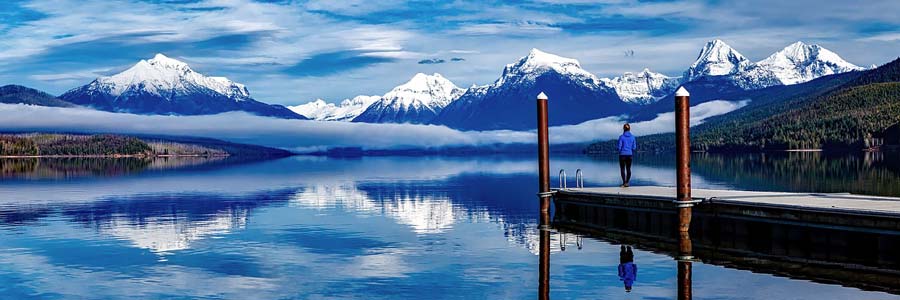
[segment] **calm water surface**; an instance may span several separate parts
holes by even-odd
[[[0,299],[347,299],[534,299],[537,291],[538,245],[536,183],[536,164],[530,156],[442,157],[382,157],[350,158],[296,157],[260,162],[190,159],[184,160],[94,159],[80,160],[0,159]],[[836,192],[841,191],[900,196],[900,165],[895,154],[829,156],[817,152],[773,155],[698,155],[693,158],[693,187]],[[634,257],[639,271],[633,292],[626,294],[617,276],[619,245],[607,240],[554,232],[552,236],[551,294],[554,299],[673,299],[676,292],[676,263],[671,256],[636,248]],[[695,262],[693,266],[694,299],[899,299],[897,295],[809,281]],[[618,185],[618,163],[608,159],[554,155],[552,169],[584,169],[587,186]],[[637,157],[633,185],[675,185],[671,157]]]

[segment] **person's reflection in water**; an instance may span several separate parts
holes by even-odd
[[[618,266],[618,275],[620,280],[623,281],[626,292],[631,292],[633,284],[636,279],[637,271],[637,267],[634,263],[634,254],[631,247],[622,245],[620,249],[620,263]]]

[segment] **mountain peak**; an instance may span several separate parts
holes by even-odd
[[[801,41],[798,41],[787,46],[781,50],[777,52],[768,58],[776,56],[783,56],[794,61],[804,61],[809,59],[811,55],[816,55],[823,50],[829,52],[829,50],[823,48],[816,44],[810,45],[805,43]]]
[[[809,45],[802,41],[797,41],[791,44],[784,48],[799,48],[808,46]],[[815,45],[813,46],[817,46],[819,45]]]
[[[423,73],[419,72],[412,77],[405,85],[412,84],[424,84],[430,81],[435,81],[448,82],[450,81],[438,73],[434,73],[430,75]]]
[[[249,92],[245,86],[223,77],[210,77],[194,71],[185,63],[160,53],[147,60],[141,60],[125,71],[109,76],[102,76],[88,84],[71,90],[63,94],[60,98],[73,103],[92,107],[101,110],[147,114],[203,115],[232,111],[244,111],[259,115],[291,119],[307,119],[280,105],[271,105],[256,101],[250,97]]]
[[[183,95],[191,94],[199,90],[205,90],[223,95],[236,101],[249,100],[249,93],[244,85],[232,81],[224,77],[209,77],[194,71],[185,63],[158,53],[152,59],[140,61],[129,69],[115,75],[98,78],[92,85],[107,92],[113,96],[119,96],[125,93],[144,92],[168,98]]]
[[[720,39],[714,39],[709,41],[708,41],[706,45],[710,47],[716,48],[717,47],[726,47],[730,48],[730,46],[722,40]]]
[[[394,88],[383,96],[384,100],[390,102],[394,106],[406,107],[412,105],[436,106],[442,108],[460,94],[463,90],[437,72],[430,75],[422,73],[416,73],[410,80],[403,84]]]
[[[856,70],[861,70],[862,68],[855,65],[844,60],[835,53],[827,49],[816,44],[807,44],[801,41],[789,45],[759,62],[754,67],[756,73],[768,73],[782,84],[794,84],[804,82],[826,75],[846,72]]]
[[[706,43],[700,52],[696,60],[685,73],[685,80],[690,81],[703,76],[715,76],[730,75],[738,73],[750,66],[751,62],[745,57],[719,38]]]
[[[530,50],[528,55],[519,59],[516,63],[506,65],[501,77],[495,84],[498,86],[507,83],[515,83],[524,80],[532,80],[540,76],[549,71],[553,71],[561,75],[573,77],[577,80],[586,82],[587,85],[596,85],[599,81],[594,75],[582,68],[578,60],[564,57],[542,51],[536,48]]]
[[[405,91],[423,92],[427,92],[433,89],[437,89],[449,91],[460,89],[454,84],[437,72],[430,75],[422,73],[416,73],[410,80],[403,84],[392,89],[388,94],[395,93],[401,93]]]
[[[352,120],[356,122],[391,123],[427,123],[449,104],[461,96],[465,90],[458,87],[448,79],[437,73],[430,75],[422,73],[417,73],[407,82],[392,89],[371,105],[357,117]]]
[[[681,78],[675,77],[669,77],[663,74],[652,72],[648,67],[638,73],[626,72],[621,76],[612,78],[599,79],[608,86],[612,87],[623,101],[630,103],[641,104],[648,104],[653,103],[671,93],[679,84]]]
[[[186,63],[176,59],[171,58],[161,53],[157,53],[153,58],[147,61],[147,63],[153,66],[156,66],[172,68],[185,68],[189,69],[189,67]]]
[[[577,59],[568,58],[545,52],[533,47],[525,58],[519,61],[524,62],[522,66],[536,67],[545,66],[549,67],[560,66],[564,67],[569,66],[580,68],[580,64]]]
[[[362,113],[373,103],[381,99],[381,96],[357,96],[351,99],[343,99],[339,105],[332,103],[326,103],[324,100],[320,99],[296,106],[288,106],[289,109],[312,120],[325,121],[351,121]]]

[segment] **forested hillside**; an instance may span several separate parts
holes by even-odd
[[[24,135],[0,135],[0,155],[7,156],[64,156],[87,155],[96,156],[119,155],[148,155],[152,154],[150,147],[144,142],[136,138],[112,135],[91,135],[35,134],[28,134]]]
[[[291,155],[289,151],[258,146],[231,143],[212,139],[195,139],[180,137],[173,137],[169,139],[158,137],[137,137],[105,134],[100,135],[52,134],[0,134],[0,156],[140,156],[144,157],[157,156],[227,156],[231,155],[277,157]]]
[[[74,104],[61,100],[49,94],[30,88],[18,85],[7,85],[0,87],[0,103],[13,104],[24,104],[45,106],[58,107],[71,107],[75,106]]]
[[[875,133],[883,131],[887,127],[900,121],[900,81],[890,83],[877,83],[848,88],[839,92],[807,101],[790,101],[780,104],[779,113],[761,119],[737,118],[733,121],[698,132],[691,140],[695,150],[742,150],[823,149],[861,149],[865,147],[865,140]]]
[[[832,149],[859,150],[865,147],[867,139],[884,131],[887,127],[900,122],[900,59],[873,70],[849,75],[837,75],[790,87],[780,87],[762,90],[753,97],[751,105],[728,114],[713,118],[693,128],[691,138],[692,148],[697,151],[759,151],[801,149]],[[639,148],[645,151],[671,151],[674,144],[674,135],[670,133],[639,137]],[[585,151],[593,153],[611,152],[614,148],[614,142],[606,141],[593,144]]]

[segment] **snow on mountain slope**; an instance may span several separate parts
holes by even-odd
[[[460,96],[465,90],[458,87],[449,80],[437,73],[430,75],[419,73],[407,82],[394,88],[370,106],[361,114],[352,121],[357,122],[382,123],[427,123],[445,107]]]
[[[620,77],[608,78],[601,78],[600,80],[609,86],[613,87],[621,99],[626,102],[642,105],[650,104],[666,96],[675,90],[679,86],[681,79],[680,77],[671,77],[658,73],[653,72],[645,68],[642,72],[636,74],[629,72]]]
[[[109,77],[101,77],[91,84],[99,90],[103,90],[114,96],[119,96],[131,89],[139,88],[146,92],[169,98],[175,95],[185,95],[199,90],[208,89],[238,101],[249,98],[249,93],[244,85],[233,82],[224,77],[208,77],[194,71],[185,63],[168,57],[162,54],[156,54],[151,60],[142,60],[127,70]]]
[[[533,48],[526,56],[511,64],[506,65],[499,79],[487,86],[476,86],[469,89],[458,99],[446,107],[431,123],[466,130],[512,129],[519,130],[533,129],[536,121],[534,117],[536,109],[533,101],[536,95],[543,92],[550,96],[552,105],[549,114],[551,125],[574,124],[588,120],[625,113],[630,107],[618,97],[615,90],[581,67],[577,60],[548,53]]]
[[[297,113],[313,120],[326,121],[350,121],[361,114],[373,103],[381,99],[381,96],[357,96],[351,99],[345,99],[338,105],[331,103],[326,103],[324,100],[320,99],[304,104],[295,106],[289,106],[288,108]]]
[[[684,73],[683,77],[686,82],[694,80],[704,76],[719,76],[736,74],[745,70],[752,64],[749,60],[721,40],[717,39],[707,43],[703,48],[695,61]]]
[[[570,58],[567,58],[541,51],[535,48],[530,50],[529,54],[519,60],[515,63],[506,65],[501,76],[493,85],[496,87],[507,85],[526,84],[533,81],[539,76],[549,71],[553,71],[559,74],[573,79],[590,88],[595,89],[602,83],[596,76],[582,68],[578,60]]]
[[[156,54],[152,59],[140,61],[129,69],[117,74],[98,78],[87,85],[65,92],[60,98],[70,102],[102,110],[143,114],[160,114],[193,115],[212,114],[230,111],[245,111],[264,116],[271,116],[283,118],[300,119],[305,118],[282,106],[265,104],[252,99],[247,88],[224,77],[209,77],[194,71],[184,62],[170,58],[162,54]]]
[[[806,82],[822,76],[864,69],[844,60],[835,53],[818,45],[809,45],[798,41],[758,62],[748,70],[745,76],[751,81],[758,78],[769,78],[769,85],[781,84],[788,85]]]

